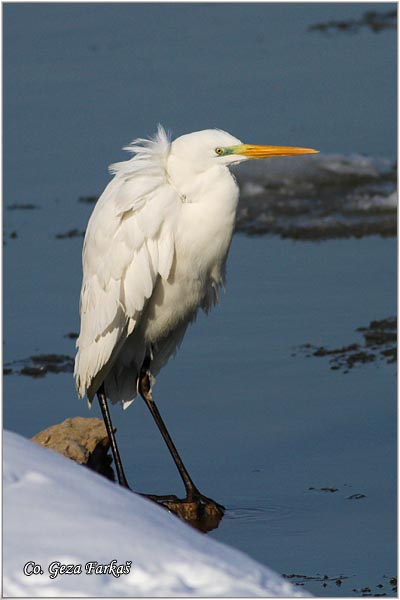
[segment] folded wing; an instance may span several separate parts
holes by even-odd
[[[75,362],[75,376],[78,393],[82,397],[86,394],[90,403],[98,388],[105,379],[124,343],[140,321],[146,302],[151,296],[158,277],[168,278],[174,256],[174,241],[175,225],[180,205],[179,196],[166,180],[165,163],[169,150],[169,143],[163,129],[159,128],[155,140],[139,140],[127,149],[135,152],[135,157],[129,161],[112,166],[115,176],[99,199],[88,224],[83,248],[83,280],[80,301],[81,329],[77,343],[78,351]]]

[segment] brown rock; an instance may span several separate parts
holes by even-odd
[[[114,474],[110,466],[111,462],[111,457],[107,455],[109,448],[109,442],[106,430],[102,420],[95,418],[74,417],[66,420],[59,424],[50,427],[34,436],[32,441],[57,452],[106,476],[110,479],[114,480]]]

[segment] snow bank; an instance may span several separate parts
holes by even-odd
[[[4,432],[3,531],[3,596],[13,597],[80,596],[110,597],[245,596],[304,596],[304,592],[293,587],[280,576],[236,550],[230,548],[196,531],[166,511],[147,500],[120,488],[86,469],[11,432]],[[85,565],[90,562],[108,566],[114,559],[114,573],[86,574]],[[60,574],[51,579],[49,569],[56,573],[58,565],[75,565],[76,574]],[[129,572],[118,575],[117,565]],[[94,571],[103,569],[95,564],[90,567]]]

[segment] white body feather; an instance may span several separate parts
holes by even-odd
[[[126,408],[136,396],[138,376],[146,355],[151,355],[150,372],[155,376],[181,343],[187,327],[201,306],[207,312],[217,300],[217,289],[224,283],[226,259],[232,236],[238,199],[238,188],[226,165],[214,160],[214,146],[241,143],[235,138],[218,130],[199,132],[178,138],[171,144],[160,126],[155,140],[140,140],[127,149],[135,153],[133,159],[110,167],[115,175],[99,199],[88,223],[83,250],[83,279],[80,304],[81,328],[75,365],[75,377],[79,396],[88,396],[89,404],[103,380],[107,397],[114,403],[121,401]]]

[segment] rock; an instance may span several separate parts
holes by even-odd
[[[204,496],[198,498],[193,500],[181,499],[174,495],[164,496],[149,494],[140,494],[157,503],[163,506],[196,529],[205,533],[217,528],[225,513],[225,508],[213,500]]]
[[[204,505],[201,503],[195,501],[191,502],[183,500],[177,501],[179,502],[167,501],[162,503],[165,507],[175,513],[180,518],[188,523],[196,529],[205,533],[217,528],[224,515],[224,511],[220,508],[218,504],[212,501]]]
[[[109,446],[109,442],[105,426],[102,420],[95,418],[76,417],[67,419],[61,423],[50,427],[39,433],[32,438],[33,441],[43,446],[51,449],[78,463],[86,466],[112,480],[115,479],[114,473],[111,467],[111,458],[108,454]]]

